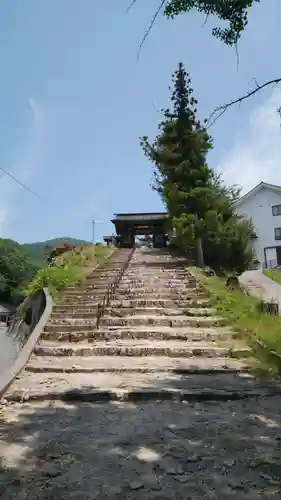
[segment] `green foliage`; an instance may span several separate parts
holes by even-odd
[[[13,240],[5,239],[0,239],[0,300],[3,301],[16,304],[21,301],[23,294],[23,290],[27,284],[34,276],[38,268],[30,259],[23,247]]]
[[[30,257],[32,261],[39,267],[47,267],[47,257],[51,249],[55,248],[57,246],[62,243],[66,243],[81,245],[87,244],[87,242],[83,240],[66,237],[64,238],[56,238],[48,240],[42,242],[28,243],[22,245],[26,252]]]
[[[153,240],[152,236],[148,235],[146,236],[141,237],[143,238],[139,238],[140,245],[143,247],[149,248],[153,248]]]
[[[30,295],[39,291],[42,287],[47,287],[54,298],[56,298],[58,291],[63,288],[69,286],[75,285],[83,276],[81,269],[77,266],[64,264],[65,265],[61,265],[49,268],[43,268],[38,271],[35,277],[28,285],[26,291],[26,295]]]
[[[245,295],[238,291],[230,291],[226,288],[224,280],[217,277],[205,277],[196,270],[196,273],[205,287],[211,294],[211,303],[216,309],[218,314],[228,320],[229,325],[244,338],[251,339],[257,339],[261,341],[267,346],[268,350],[273,350],[281,355],[281,316],[268,316],[260,312],[259,303],[259,299]],[[258,355],[263,354],[258,352]]]
[[[58,257],[55,266],[41,269],[37,273],[34,279],[30,282],[25,291],[26,295],[32,294],[38,291],[43,287],[47,287],[55,300],[59,291],[63,288],[77,284],[78,282],[82,280],[88,267],[102,263],[112,250],[104,246],[98,246],[88,245],[90,246],[81,247],[65,253]]]
[[[110,250],[103,246],[94,246],[90,245],[73,251],[71,255],[67,254],[62,256],[58,259],[58,266],[53,268],[47,268],[47,263],[45,259],[47,253],[45,248],[47,244],[51,248],[63,241],[67,241],[78,244],[82,244],[83,240],[77,240],[60,238],[46,242],[22,245],[10,239],[0,239],[0,301],[13,304],[17,304],[21,302],[25,295],[38,290],[44,286],[50,287],[51,293],[55,294],[57,290],[64,286],[68,286],[77,282],[83,277],[83,270],[89,265],[94,262],[98,264],[104,260]]]
[[[228,27],[224,28],[217,27],[212,30],[212,34],[228,45],[232,45],[236,44],[247,24],[248,20],[248,11],[254,4],[259,2],[259,0],[168,0],[165,5],[164,14],[169,18],[173,18],[177,15],[184,13],[187,13],[194,9],[205,14],[207,16],[217,16],[220,20],[228,23]]]
[[[281,270],[279,269],[273,269],[269,270],[265,270],[264,273],[264,274],[277,283],[281,285]]]
[[[212,267],[242,271],[252,262],[251,240],[253,233],[251,223],[235,214],[234,206],[239,196],[239,190],[236,186],[228,187],[223,184],[220,178],[208,167],[206,158],[208,152],[212,147],[212,139],[196,117],[196,108],[197,102],[193,96],[190,79],[181,62],[173,77],[173,86],[171,98],[172,109],[163,110],[164,118],[159,125],[159,133],[151,144],[146,136],[141,139],[141,145],[145,154],[153,162],[155,182],[154,187],[162,198],[172,218],[176,233],[176,240],[179,246],[187,252],[195,248],[196,239],[201,237],[205,254],[205,263]]]

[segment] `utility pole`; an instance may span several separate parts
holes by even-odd
[[[95,243],[95,224],[99,223],[103,223],[103,221],[94,220],[93,218],[92,223],[92,241],[94,245]]]
[[[196,235],[196,257],[197,265],[199,268],[203,268],[204,266],[204,257],[203,253],[202,240],[201,236]],[[195,231],[198,225],[198,216],[197,212],[194,216],[195,222]]]

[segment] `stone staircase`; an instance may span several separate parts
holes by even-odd
[[[232,332],[210,306],[210,302],[206,292],[186,269],[182,260],[159,250],[136,250],[110,303],[96,328],[97,305],[104,295],[117,267],[128,259],[129,250],[119,250],[105,263],[93,272],[81,286],[66,290],[58,304],[54,307],[52,315],[25,370],[10,388],[7,399],[18,401],[33,400],[78,399],[90,401],[159,399],[176,399],[180,400],[209,399],[227,400],[274,393],[278,390],[268,382],[254,378],[250,373],[251,367],[249,362],[250,348],[234,339]]]

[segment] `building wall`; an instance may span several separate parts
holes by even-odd
[[[267,257],[266,255],[267,260],[277,260],[275,246],[281,246],[281,240],[275,240],[274,228],[281,227],[281,216],[272,216],[272,206],[281,204],[281,192],[279,193],[271,189],[264,187],[255,194],[237,205],[236,211],[252,219],[256,231],[257,239],[253,241],[253,246],[258,259],[263,264],[265,261],[265,248],[269,248],[266,251]],[[270,249],[269,247],[274,247]]]

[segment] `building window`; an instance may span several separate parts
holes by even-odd
[[[274,229],[275,236],[275,240],[281,240],[281,227],[277,228]]]
[[[272,206],[272,212],[273,216],[277,216],[281,215],[281,204],[279,205]]]

